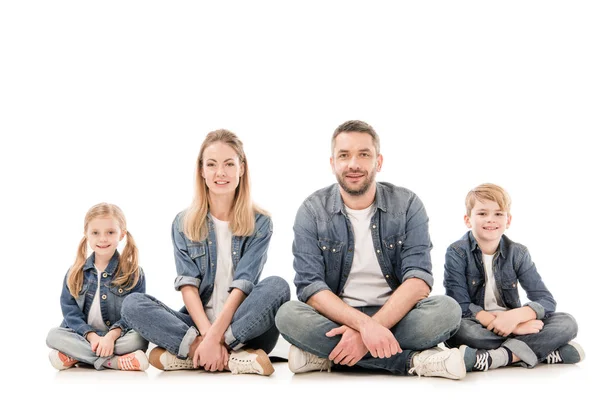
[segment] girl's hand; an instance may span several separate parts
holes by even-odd
[[[101,337],[98,343],[96,350],[96,355],[100,357],[108,357],[113,355],[115,341],[108,335]]]
[[[101,337],[94,332],[89,332],[86,336],[86,341],[87,339],[89,343],[90,341],[90,346],[92,351],[96,352],[99,342],[101,338]]]

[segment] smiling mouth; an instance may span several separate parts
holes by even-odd
[[[485,227],[482,229],[490,231],[495,230],[499,229],[497,228],[499,227]]]
[[[103,249],[108,248],[111,246],[109,245],[97,245],[97,247]]]
[[[225,185],[229,183],[228,181],[216,181],[215,184],[220,185]]]

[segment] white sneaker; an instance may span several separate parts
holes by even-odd
[[[233,351],[230,355],[228,363],[228,369],[234,374],[256,374],[265,376],[269,376],[275,371],[268,356],[263,349],[259,349],[255,350],[251,349],[244,349],[246,350]]]
[[[463,357],[459,349],[456,348],[448,350],[443,350],[438,347],[422,351],[413,356],[412,362],[413,368],[409,369],[409,374],[416,374],[420,376],[428,376],[441,377],[458,380],[466,377],[466,370]]]
[[[174,370],[189,370],[194,369],[193,362],[191,358],[181,359],[167,351],[166,349],[160,347],[156,347],[151,350],[149,357],[149,361],[151,365],[158,369],[167,371]]]
[[[292,373],[301,373],[313,371],[321,371],[326,370],[330,373],[332,362],[328,359],[319,357],[311,353],[302,350],[291,344],[288,357],[288,366]]]

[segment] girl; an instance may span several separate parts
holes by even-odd
[[[46,343],[51,349],[50,360],[55,369],[62,370],[72,367],[79,362],[90,364],[99,370],[106,368],[137,371],[144,370],[149,366],[145,352],[148,344],[146,340],[134,331],[130,330],[121,317],[121,306],[123,301],[129,294],[137,292],[141,293],[145,292],[145,282],[142,269],[138,265],[138,251],[132,236],[127,230],[124,214],[118,206],[102,203],[94,206],[87,212],[84,222],[84,236],[79,245],[76,261],[66,274],[60,300],[64,319],[60,327],[52,329],[47,336]],[[117,250],[117,245],[127,235],[127,242],[121,256]],[[87,259],[87,245],[94,251]]]
[[[148,340],[159,346],[150,352],[150,363],[157,368],[165,370],[204,368],[207,372],[228,370],[234,373],[252,373],[269,376],[274,370],[267,355],[274,347],[280,334],[273,323],[276,313],[280,306],[290,298],[289,286],[281,277],[271,276],[259,282],[259,277],[267,257],[267,251],[272,232],[272,221],[265,212],[254,205],[250,196],[249,166],[241,142],[235,134],[226,130],[217,130],[208,134],[202,145],[197,159],[195,197],[190,207],[177,215],[172,225],[172,235],[177,273],[175,289],[181,291],[185,307],[178,313],[149,295],[135,294],[127,298],[123,305],[123,316],[129,325]]]

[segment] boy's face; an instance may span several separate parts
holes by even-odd
[[[499,206],[496,202],[488,200],[476,201],[470,215],[465,215],[464,219],[467,227],[471,228],[474,236],[481,247],[484,244],[498,244],[505,230],[510,226],[511,216],[508,212],[501,210]]]

